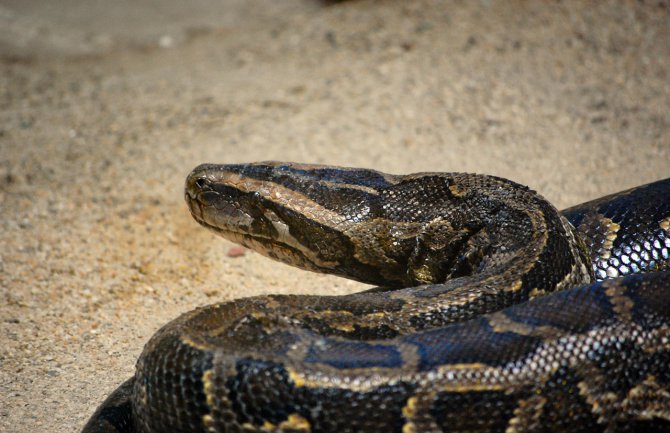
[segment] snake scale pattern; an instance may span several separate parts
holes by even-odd
[[[344,296],[267,295],[200,307],[163,326],[148,342],[138,362],[135,376],[120,386],[96,411],[82,433],[271,433],[622,432],[670,432],[670,178],[560,211],[527,187],[493,176],[453,173],[424,173],[400,176],[363,169],[289,163],[265,162],[233,165],[200,165],[187,177],[185,197],[194,219],[215,233],[285,263],[313,271],[331,273],[379,286],[368,291]]]

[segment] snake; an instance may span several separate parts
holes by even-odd
[[[347,295],[263,295],[198,307],[162,327],[145,345],[133,377],[119,386],[97,409],[81,433],[247,433],[670,432],[670,179],[656,181],[560,211],[532,189],[498,176],[431,172],[395,176],[370,169],[269,161],[257,163],[197,166],[187,177],[184,196],[194,220],[216,234],[273,259],[311,271],[333,274],[370,284],[375,288]]]

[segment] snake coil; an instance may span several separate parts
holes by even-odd
[[[103,403],[83,429],[83,433],[276,433],[617,432],[670,432],[670,271],[670,178],[559,211],[536,193],[514,182],[491,176],[454,173],[425,173],[397,176],[371,170],[291,163],[265,162],[233,165],[200,165],[187,177],[185,197],[194,218],[209,230],[273,258],[305,269],[339,275],[379,286],[372,290],[344,296],[267,295],[211,305],[188,312],[160,329],[145,346],[134,377],[124,383]]]

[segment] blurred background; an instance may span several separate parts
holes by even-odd
[[[197,164],[277,159],[372,168],[388,172],[461,171],[497,174],[531,186],[561,208],[670,175],[670,6],[667,1],[438,1],[196,0],[190,1],[0,0],[0,363],[0,432],[76,432],[107,394],[130,375],[142,346],[160,325],[200,304],[266,293],[345,293],[362,289],[360,284],[288,268],[214,238],[191,220],[182,199],[184,177]]]

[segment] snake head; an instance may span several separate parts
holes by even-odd
[[[368,283],[382,285],[403,285],[406,272],[402,265],[389,256],[388,249],[396,251],[398,257],[409,255],[416,241],[399,242],[391,240],[392,228],[379,221],[383,211],[379,194],[397,181],[396,177],[372,170],[280,162],[259,162],[261,163],[224,165],[204,164],[194,169],[186,180],[185,197],[193,216],[199,223],[227,239],[245,246],[271,258],[308,270],[336,274]]]

